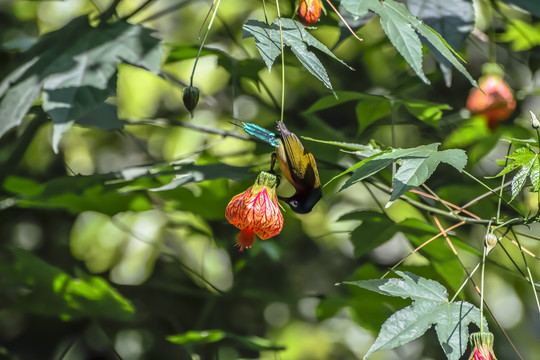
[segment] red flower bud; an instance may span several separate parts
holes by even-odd
[[[504,120],[510,116],[516,107],[516,103],[511,90],[502,77],[495,75],[490,75],[480,79],[479,84],[480,88],[485,92],[483,93],[477,88],[473,88],[470,93],[466,105],[467,109],[473,113],[482,115],[487,119],[489,128],[494,130],[497,122]]]
[[[237,239],[241,251],[252,246],[256,234],[263,240],[277,235],[281,232],[283,225],[283,218],[277,201],[276,188],[278,183],[276,175],[266,172],[261,172],[256,179],[255,184],[244,192],[235,196],[228,205],[225,212],[225,216],[230,223],[242,230]]]
[[[298,18],[303,25],[307,26],[311,26],[315,24],[319,20],[321,13],[322,5],[321,0],[301,0],[301,1],[296,13],[297,13]]]
[[[471,344],[474,348],[469,360],[497,360],[492,350],[494,338],[492,333],[486,332],[480,332],[471,334],[470,339]]]

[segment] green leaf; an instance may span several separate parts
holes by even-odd
[[[361,211],[346,214],[339,218],[339,221],[350,220],[361,220],[362,222],[356,229],[351,232],[351,241],[355,248],[354,253],[355,257],[359,257],[372,250],[392,238],[397,232],[401,232],[406,235],[413,235],[416,237],[426,235],[430,237],[440,232],[436,229],[428,224],[415,219],[409,219],[396,223],[385,214],[373,211]]]
[[[535,17],[540,17],[540,3],[536,1],[524,0],[501,0],[504,2],[508,4],[512,4],[517,6],[527,11],[533,15],[537,16]]]
[[[259,59],[237,59],[225,52],[221,50],[209,47],[204,47],[200,54],[201,57],[209,55],[214,55],[218,57],[218,65],[223,67],[236,81],[243,77],[259,82],[260,79],[258,75],[259,71],[264,68],[264,63]],[[169,45],[172,49],[168,55],[164,63],[170,63],[178,61],[196,58],[199,50],[199,46],[186,45],[182,44],[176,44],[172,45]]]
[[[250,167],[240,167],[223,164],[215,164],[197,165],[189,163],[181,163],[173,165],[142,166],[124,169],[113,173],[82,176],[83,175],[59,177],[41,184],[29,179],[12,176],[7,178],[4,184],[4,189],[17,196],[17,205],[23,207],[52,208],[63,208],[73,213],[79,213],[85,211],[96,211],[104,214],[113,215],[121,211],[134,210],[141,211],[150,209],[151,205],[148,194],[138,190],[152,190],[157,192],[174,189],[189,183],[199,182],[224,178],[240,181],[254,175],[249,171]]]
[[[473,305],[466,302],[449,302],[446,289],[436,281],[426,279],[407,272],[395,271],[402,279],[388,279],[353,281],[343,283],[357,286],[389,296],[405,298],[411,298],[413,301],[411,305],[396,312],[388,318],[382,326],[375,342],[363,358],[365,359],[375,351],[391,349],[420,337],[430,328],[434,325],[440,344],[449,360],[458,360],[466,350],[468,341],[468,326],[471,322],[480,325],[480,310]],[[484,326],[487,332],[487,322],[483,318]]]
[[[394,189],[388,206],[411,188],[420,185],[430,177],[441,161],[455,167],[459,172],[463,169],[466,163],[467,159],[465,152],[459,149],[454,149],[442,151],[437,151],[439,144],[435,143],[428,145],[424,145],[409,149],[392,149],[379,153],[361,161],[335,177],[329,181],[331,181],[351,171],[355,171],[351,177],[346,181],[340,190],[341,191],[358,182],[377,173],[398,160],[404,159],[403,163],[393,179],[393,185]]]
[[[84,211],[91,210],[113,215],[121,211],[130,210],[145,210],[151,208],[151,204],[147,196],[141,193],[135,193],[127,194],[118,192],[118,186],[108,186],[104,184],[114,179],[112,175],[75,176],[60,177],[41,184],[30,180],[13,176],[7,178],[4,184],[5,190],[17,196],[17,205],[21,207],[28,207],[52,209],[63,208],[75,214]]]
[[[540,24],[530,24],[518,19],[512,19],[511,26],[508,26],[505,32],[497,36],[497,40],[503,42],[510,42],[512,46],[512,51],[526,51],[540,45]]]
[[[398,51],[407,61],[416,73],[425,83],[429,83],[422,69],[422,59],[421,46],[418,48],[420,41],[419,34],[447,60],[463,74],[474,86],[478,86],[476,82],[461,63],[458,55],[438,33],[411,14],[404,4],[399,3],[393,0],[385,0],[383,3],[378,0],[364,0],[360,6],[358,0],[344,0],[340,3],[347,11],[354,15],[359,16],[363,15],[367,10],[371,10],[380,16],[380,22],[386,34]]]
[[[381,24],[384,31],[394,46],[409,64],[418,76],[424,83],[429,84],[430,82],[424,74],[422,63],[422,45],[419,37],[409,23],[403,19],[402,14],[407,8],[402,4],[390,2],[388,4],[393,6],[386,6],[387,2],[383,4],[377,1],[378,5],[374,10],[380,17]]]
[[[306,31],[304,26],[300,23],[291,19],[281,18],[283,40],[284,46],[289,46],[302,65],[328,88],[333,89],[325,68],[314,53],[308,50],[307,46],[312,46],[347,66],[344,62],[339,59],[324,45]],[[277,56],[281,54],[281,40],[278,18],[271,25],[255,20],[248,20],[243,27],[243,38],[255,37],[255,42],[258,49],[269,70],[270,70]]]
[[[339,147],[343,149],[351,150],[364,153],[371,153],[372,156],[380,152],[380,150],[375,148],[371,145],[367,145],[351,143],[344,142],[330,141],[316,139],[304,136],[301,136],[303,139],[316,142],[325,144]]]
[[[78,271],[77,277],[73,277],[60,269],[45,262],[35,255],[22,249],[10,248],[14,258],[10,261],[0,263],[0,273],[10,275],[0,277],[0,291],[4,293],[15,287],[23,287],[24,291],[11,294],[12,306],[16,309],[26,312],[52,316],[59,316],[64,320],[77,319],[83,317],[113,319],[123,321],[128,321],[132,319],[135,311],[131,303],[119,293],[104,279],[100,277],[86,275],[82,271]]]
[[[384,214],[373,211],[364,211],[366,212],[357,213],[354,219],[362,220],[362,224],[351,232],[351,241],[354,246],[354,253],[355,257],[359,257],[377,247],[392,238],[398,230],[398,226],[389,218]]]
[[[408,0],[407,6],[411,13],[416,16],[441,35],[453,49],[460,51],[463,47],[468,36],[474,28],[475,18],[473,3],[468,0],[455,0],[451,1],[441,0]],[[435,48],[427,41],[428,46],[433,53],[436,60],[440,63],[440,67],[444,75],[446,86],[451,87],[452,77],[451,63]]]
[[[208,330],[204,331],[189,331],[185,333],[181,334],[167,336],[167,341],[177,344],[186,344],[190,345],[205,344],[217,342],[225,338],[227,334],[222,330]]]
[[[436,103],[420,100],[402,100],[402,103],[409,112],[414,116],[420,120],[429,124],[433,126],[436,125],[441,118],[443,114],[443,110],[450,110],[452,109],[449,105]]]
[[[358,92],[346,91],[335,91],[335,96],[333,95],[324,96],[320,98],[305,111],[304,110],[303,114],[311,114],[316,112],[334,107],[348,102],[356,100],[367,100],[371,99],[375,97],[382,97],[382,96],[366,94]]]
[[[358,134],[362,133],[367,127],[376,121],[390,114],[392,110],[393,105],[395,110],[400,106],[404,105],[408,112],[420,120],[427,123],[432,126],[436,125],[443,115],[443,110],[451,110],[450,105],[430,102],[422,100],[410,99],[390,99],[385,96],[353,92],[343,91],[341,92],[336,92],[335,96],[326,96],[319,99],[304,112],[305,116],[319,111],[324,110],[352,101],[358,101],[356,107],[356,114],[359,125]]]
[[[509,163],[505,168],[494,177],[499,177],[508,173],[518,168],[519,170],[514,177],[511,184],[511,193],[512,195],[510,202],[520,193],[526,181],[529,177],[533,186],[533,191],[538,191],[540,188],[539,174],[540,170],[539,157],[537,153],[532,150],[528,144],[526,146],[519,148],[506,158],[513,160],[513,162]]]
[[[160,40],[151,36],[151,30],[124,22],[117,22],[93,28],[85,15],[75,19],[59,30],[47,34],[23,55],[24,62],[0,85],[0,94],[6,93],[0,103],[0,113],[2,121],[0,128],[0,136],[13,127],[18,125],[43,88],[43,108],[54,122],[53,149],[58,152],[58,144],[63,133],[82,118],[82,123],[107,129],[120,128],[121,124],[113,117],[107,116],[112,123],[105,123],[99,116],[104,110],[111,115],[110,107],[103,108],[103,102],[116,91],[117,64],[126,63],[145,68],[154,72],[159,72],[161,60]]]
[[[376,121],[390,114],[391,112],[391,104],[389,100],[381,96],[376,96],[372,95],[370,99],[363,101],[358,102],[356,108],[356,115],[358,120],[359,126],[358,134],[362,133],[367,127]]]
[[[467,161],[466,153],[460,149],[452,149],[441,151],[437,151],[438,144],[432,144],[427,146],[423,147],[424,153],[417,155],[419,157],[409,157],[404,159],[400,167],[393,178],[393,191],[390,199],[386,206],[389,207],[393,202],[412,188],[419,186],[425,182],[433,173],[441,162],[447,163],[461,172],[465,166]]]
[[[227,339],[233,341],[240,347],[256,351],[277,351],[284,350],[285,348],[274,343],[269,340],[255,336],[248,337],[226,332],[221,330],[208,330],[206,331],[189,331],[182,334],[166,336],[168,341],[177,344],[195,345],[213,343]]]

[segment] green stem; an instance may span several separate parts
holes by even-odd
[[[503,174],[501,182],[501,184],[498,202],[497,213],[497,217],[496,219],[498,223],[500,220],[500,211],[502,203],[503,187],[503,186],[505,182],[505,178],[506,174]],[[510,143],[509,142],[505,163],[505,169],[508,163],[508,156],[509,156],[512,144]]]
[[[484,295],[484,282],[485,268],[486,248],[486,247],[484,243],[483,250],[482,264],[481,279],[480,302],[480,332],[483,332],[483,321]]]
[[[462,170],[463,173],[468,176],[475,181],[487,189],[493,194],[500,198],[499,194],[497,193],[487,185],[473,175],[466,171],[467,170]],[[503,199],[502,200],[506,202],[505,203],[517,212],[522,217],[523,217],[517,208],[514,207],[514,206]]]
[[[518,238],[514,232],[512,231],[513,235],[515,239],[518,244],[522,257],[528,273],[529,278],[528,279],[532,287],[536,302],[539,313],[540,313],[540,303],[533,278],[532,274],[529,267],[525,256],[520,242],[519,242]]]
[[[280,11],[279,0],[276,0],[276,3],[278,19],[280,34],[281,58],[281,64],[282,62],[281,71],[281,78],[282,82],[281,95],[281,110],[280,119],[282,123],[284,120],[284,112],[285,90],[285,71],[284,48],[282,26]]]
[[[264,15],[265,19],[267,25],[269,25],[268,16],[267,18],[266,2],[265,0],[262,0],[263,10]]]
[[[205,33],[201,44],[197,54],[195,62],[193,67],[192,72],[190,79],[190,85],[188,86],[193,86],[193,80],[197,64],[208,35],[212,26],[218,10],[219,6],[221,0],[217,0],[217,2],[213,13],[207,29]]]
[[[496,48],[495,39],[494,20],[493,13],[492,4],[495,1],[491,1],[489,4],[488,9],[489,14],[488,15],[489,20],[490,18],[491,23],[488,30],[489,35],[488,36],[488,58],[489,62],[496,63]]]
[[[457,297],[461,291],[474,274],[478,269],[480,265],[480,263],[479,262],[469,275],[464,281],[460,287],[456,292],[450,301],[451,304]]]
[[[538,128],[535,128],[537,135],[537,140],[538,146],[540,149],[540,132]],[[538,203],[538,207],[537,214],[540,214],[540,191],[538,191],[537,194]]]

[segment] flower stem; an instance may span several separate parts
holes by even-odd
[[[207,29],[204,35],[202,42],[198,51],[194,65],[192,71],[190,79],[190,86],[193,86],[193,80],[195,72],[196,67],[206,40],[214,21],[221,0],[217,0],[217,2],[213,13]]]
[[[276,0],[276,3],[278,19],[280,34],[281,58],[281,64],[282,62],[281,71],[281,76],[282,80],[281,89],[281,108],[280,121],[283,122],[284,120],[284,111],[285,89],[285,71],[284,50],[283,35],[281,18],[280,11],[279,0]]]
[[[484,243],[483,250],[482,264],[481,275],[481,281],[480,302],[480,332],[483,332],[483,323],[484,315],[483,317],[484,299],[484,284],[485,266],[486,250],[487,248]]]
[[[460,287],[455,293],[453,297],[450,301],[451,304],[457,297],[461,291],[467,283],[472,277],[479,267],[480,265],[480,263],[478,263],[476,267],[472,270],[468,277],[464,280]]]

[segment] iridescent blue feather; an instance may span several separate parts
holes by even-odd
[[[250,123],[243,123],[243,129],[249,134],[255,137],[268,143],[273,146],[278,146],[279,142],[276,134],[257,125]]]

